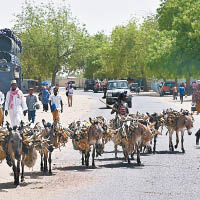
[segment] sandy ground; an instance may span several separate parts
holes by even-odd
[[[84,185],[87,181],[91,179],[90,177],[86,177],[77,175],[70,172],[66,172],[61,169],[63,162],[65,165],[65,160],[67,160],[67,165],[71,166],[74,159],[72,151],[76,158],[78,153],[80,152],[74,151],[70,139],[66,146],[59,150],[55,150],[53,153],[53,176],[43,176],[40,171],[40,158],[38,153],[38,158],[36,164],[33,169],[25,168],[25,183],[20,184],[16,189],[13,183],[13,178],[12,169],[7,166],[5,159],[0,165],[0,200],[28,200],[33,200],[40,199],[45,200],[51,198],[52,194],[59,193],[59,189],[67,188],[72,187],[76,187],[80,185]],[[71,122],[80,119],[85,118],[90,110],[92,105],[96,102],[86,95],[81,95],[75,94],[73,97],[73,105],[75,106],[69,108],[67,104],[67,99],[63,92],[62,94],[64,105],[64,111],[61,115],[61,121],[63,126],[67,126]],[[47,121],[52,121],[52,116],[50,112],[46,113],[41,110],[37,111],[36,121],[41,121],[43,118]],[[69,158],[67,159],[65,158],[65,154]],[[9,121],[9,117],[5,119]]]
[[[16,189],[13,183],[13,178],[12,169],[7,166],[4,160],[0,165],[0,200],[47,200],[60,199],[54,197],[58,196],[65,189],[73,191],[73,189],[80,187],[82,188],[87,187],[88,182],[96,183],[94,182],[99,181],[97,177],[93,178],[92,173],[74,173],[77,171],[82,172],[80,171],[91,170],[85,168],[81,166],[80,156],[78,151],[74,151],[70,139],[65,147],[60,150],[56,149],[53,153],[53,176],[44,176],[40,171],[40,159],[39,154],[37,162],[33,169],[25,168],[25,183],[21,184]],[[73,100],[73,107],[69,108],[67,105],[67,101],[66,96],[62,92],[64,104],[64,112],[61,116],[61,121],[64,127],[68,125],[71,121],[81,119],[86,119],[91,112],[91,108],[94,107],[97,102],[97,99],[93,99],[91,94],[85,95],[75,94]],[[187,98],[185,103],[181,105],[178,101],[173,101],[172,97],[168,97],[162,98],[158,97],[159,101],[163,101],[170,102],[172,106],[179,107],[186,109],[190,109],[191,103],[190,97]],[[37,121],[41,121],[44,117],[47,121],[52,121],[52,117],[50,112],[45,113],[40,109],[37,113]]]

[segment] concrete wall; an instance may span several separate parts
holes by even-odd
[[[75,81],[77,89],[78,88],[83,88],[85,83],[85,80],[87,79],[83,78],[69,77],[70,78],[62,79],[57,79],[57,81],[56,81],[60,87],[65,87],[67,82],[70,81]]]

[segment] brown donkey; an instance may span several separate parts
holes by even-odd
[[[185,153],[184,144],[183,146],[184,140],[184,129],[186,128],[188,135],[191,135],[192,133],[191,129],[193,128],[193,118],[191,114],[187,114],[187,115],[184,114],[178,117],[177,117],[176,121],[173,126],[167,125],[166,126],[168,130],[169,134],[169,149],[170,151],[174,151],[174,147],[177,148],[179,143],[179,132],[181,132],[181,148],[183,153]],[[172,137],[174,131],[176,131],[176,144],[173,148]]]

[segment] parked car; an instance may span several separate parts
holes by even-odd
[[[130,91],[128,87],[128,82],[125,80],[111,80],[113,81],[108,81],[107,88],[106,98],[106,102],[109,106],[110,105],[114,104],[117,100],[120,94],[124,92],[127,92],[127,98],[126,100],[129,108],[133,107],[132,106],[132,94],[131,96]]]
[[[172,95],[173,93],[173,88],[176,84],[175,81],[166,81],[161,88],[160,92],[160,96],[163,96],[167,94],[170,95],[168,94]]]
[[[72,85],[72,88],[76,90],[77,89],[75,81],[69,81],[66,83]]]
[[[94,80],[87,80],[85,81],[84,92],[85,92],[89,90],[93,90],[94,92],[94,88],[95,82]]]

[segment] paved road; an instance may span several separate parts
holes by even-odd
[[[119,200],[127,200],[131,199],[142,200],[165,200],[171,199],[178,200],[199,199],[200,169],[200,148],[196,147],[194,134],[198,128],[200,116],[195,116],[196,121],[192,136],[185,135],[185,154],[180,153],[180,147],[173,153],[168,152],[168,137],[165,135],[159,137],[157,148],[158,152],[154,155],[146,154],[141,157],[142,166],[137,166],[135,160],[130,164],[124,162],[121,148],[119,148],[119,159],[114,158],[113,146],[112,142],[108,143],[105,148],[105,152],[101,157],[96,160],[96,169],[91,167],[87,168],[81,166],[81,156],[79,151],[74,151],[70,139],[65,148],[53,151],[53,176],[44,176],[40,173],[39,158],[33,171],[25,169],[25,178],[26,182],[16,189],[13,186],[13,175],[9,176],[11,169],[6,166],[4,161],[0,166],[0,200],[8,199],[9,200],[56,200],[108,200],[112,199]],[[97,116],[102,115],[109,119],[113,117],[110,113],[111,109],[105,109],[105,106],[98,99],[102,97],[102,93],[96,94],[89,92],[75,91],[73,108],[68,108],[66,99],[63,95],[65,105],[64,112],[61,117],[62,124],[66,126],[71,120],[86,119]],[[135,113],[136,111],[145,112],[160,112],[164,109],[171,107],[179,109],[181,103],[172,101],[169,97],[162,97],[135,96],[133,100],[133,107],[130,112]],[[51,114],[37,111],[37,119],[41,121],[41,119],[52,120]],[[190,103],[186,102],[181,107],[190,109]]]
[[[192,136],[185,135],[185,147],[186,153],[182,155],[180,147],[173,153],[168,152],[168,138],[165,134],[158,138],[157,153],[154,155],[146,154],[141,157],[142,166],[137,166],[134,160],[130,165],[123,161],[123,156],[120,148],[119,159],[114,159],[113,144],[111,143],[107,144],[105,148],[105,153],[96,162],[96,169],[89,168],[88,170],[80,165],[80,158],[77,159],[78,154],[70,157],[73,162],[72,166],[67,166],[59,169],[67,172],[71,172],[81,177],[79,181],[84,183],[80,186],[67,188],[61,191],[56,197],[61,200],[70,199],[92,200],[97,199],[102,199],[107,200],[114,199],[118,200],[137,199],[159,200],[174,199],[178,200],[189,199],[199,199],[199,194],[200,190],[199,186],[200,182],[200,148],[195,146],[195,138],[194,133],[198,128],[199,116],[195,117],[196,121]],[[134,107],[129,112],[141,111],[139,112],[159,112],[167,108],[171,107],[179,109],[181,104],[177,103],[172,103],[159,97],[152,97],[136,96],[133,100]],[[91,112],[86,115],[97,116],[102,115],[108,118],[112,117],[109,109],[103,109],[104,105],[97,99],[101,98],[102,94],[86,93],[78,92],[83,95],[89,95],[96,103]],[[55,195],[52,199],[55,199]]]

